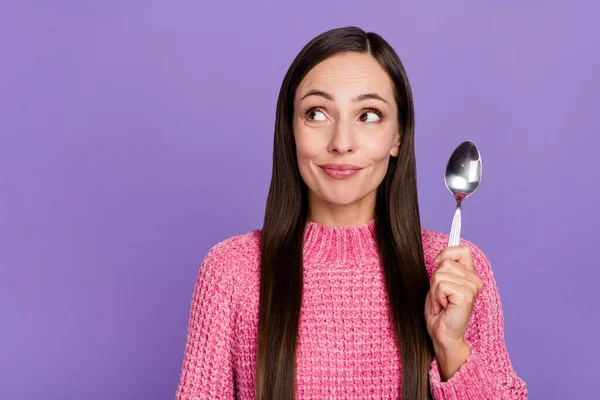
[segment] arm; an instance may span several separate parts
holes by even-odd
[[[438,358],[434,357],[429,375],[432,395],[435,400],[492,399],[520,400],[529,398],[525,382],[517,376],[511,364],[504,340],[504,323],[502,307],[497,287],[489,261],[482,251],[470,242],[464,241],[471,249],[475,271],[483,283],[483,287],[476,299],[467,331],[464,338],[471,350],[466,361],[447,381],[443,380]]]
[[[234,387],[231,352],[233,307],[232,299],[234,291],[234,284],[230,254],[226,254],[222,246],[217,245],[209,251],[201,266],[195,286],[191,307],[185,351],[180,380],[176,394],[176,400],[222,399],[234,399]]]

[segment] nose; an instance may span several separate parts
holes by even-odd
[[[344,154],[355,150],[355,141],[353,136],[352,128],[350,124],[340,121],[335,124],[332,137],[330,141],[328,150],[335,153]]]

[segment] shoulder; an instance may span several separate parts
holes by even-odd
[[[435,269],[434,260],[439,253],[448,246],[449,234],[444,233],[425,228],[422,228],[422,239],[425,262],[429,275],[431,276]],[[461,237],[460,244],[469,247],[471,251],[473,259],[475,271],[479,276],[491,274],[491,265],[486,255],[477,244]]]
[[[244,234],[234,236],[221,241],[212,246],[206,254],[205,261],[213,262],[230,262],[231,264],[250,263],[260,259],[260,253],[261,237],[260,230],[254,230]]]
[[[198,282],[204,285],[227,287],[234,291],[242,291],[254,281],[260,270],[260,255],[261,235],[259,230],[255,230],[244,234],[234,236],[221,241],[215,244],[210,248],[201,264],[198,276]]]

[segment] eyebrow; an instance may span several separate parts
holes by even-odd
[[[361,94],[357,96],[353,99],[354,102],[358,102],[366,100],[371,99],[379,100],[387,104],[389,104],[383,97],[376,93],[364,93],[366,94]],[[330,101],[334,101],[334,97],[330,94],[326,92],[319,90],[311,90],[305,94],[302,98],[302,100],[310,96],[315,96],[322,97]]]
[[[358,102],[363,101],[368,99],[372,99],[379,100],[387,104],[388,102],[381,96],[376,93],[367,93],[365,94],[361,94],[354,99],[354,101]]]

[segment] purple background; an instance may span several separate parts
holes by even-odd
[[[183,355],[191,295],[201,261],[209,248],[220,240],[260,227],[270,178],[275,103],[283,75],[300,48],[314,36],[333,27],[355,25],[378,32],[392,44],[403,59],[413,86],[417,123],[416,144],[422,226],[448,233],[455,204],[443,184],[443,171],[452,149],[463,140],[475,140],[482,152],[485,179],[479,191],[463,206],[463,236],[481,247],[492,262],[503,301],[507,344],[516,372],[527,381],[532,399],[594,398],[599,368],[598,257],[599,152],[600,58],[600,6],[591,2],[481,4],[339,1],[322,4],[306,2],[98,1],[2,1],[0,10],[0,399],[165,399],[174,397]]]

